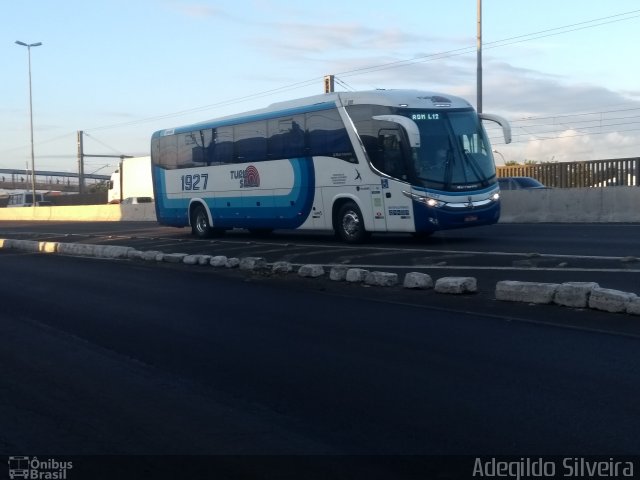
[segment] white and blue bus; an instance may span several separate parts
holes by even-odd
[[[467,101],[452,96],[413,90],[377,90],[365,92],[338,92],[274,104],[267,108],[187,126],[154,132],[151,142],[152,175],[157,218],[160,224],[180,227],[191,226],[193,234],[202,238],[239,227],[255,233],[266,233],[278,229],[332,230],[343,240],[350,243],[363,242],[371,232],[407,232],[424,235],[440,230],[497,223],[500,214],[499,193],[492,150],[481,120],[490,120],[501,124],[507,144],[511,136],[508,122],[494,115],[477,114]]]

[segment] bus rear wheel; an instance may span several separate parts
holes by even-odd
[[[208,216],[205,207],[201,205],[197,205],[193,210],[191,214],[191,220],[192,234],[199,238],[207,238],[211,236],[213,232],[213,230],[209,222]]]
[[[336,221],[336,233],[339,238],[347,243],[361,243],[365,241],[368,236],[368,232],[365,230],[363,218],[360,210],[354,202],[346,202],[340,209]]]

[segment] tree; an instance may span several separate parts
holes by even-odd
[[[96,183],[95,183],[88,188],[88,193],[100,193],[107,192],[108,190],[108,182],[107,180]]]

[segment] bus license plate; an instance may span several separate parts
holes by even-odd
[[[470,216],[466,216],[464,219],[465,222],[474,222],[478,220],[478,217],[475,215],[468,215]]]

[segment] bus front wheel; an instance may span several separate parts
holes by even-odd
[[[213,230],[209,222],[208,216],[205,207],[201,205],[197,205],[193,210],[191,216],[191,220],[192,234],[199,238],[207,238],[211,236]]]
[[[365,229],[362,214],[357,205],[353,202],[347,202],[339,209],[336,225],[336,235],[342,240],[348,243],[361,243],[365,241],[368,236],[368,232]]]

